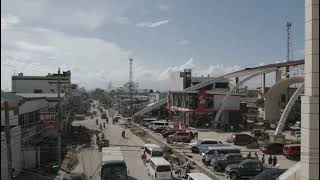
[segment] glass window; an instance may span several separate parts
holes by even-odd
[[[215,88],[225,88],[223,89],[228,88],[228,83],[226,82],[218,82],[216,83],[215,84]]]
[[[170,166],[158,166],[156,171],[159,172],[166,172],[171,171],[171,170]]]
[[[152,156],[157,157],[162,157],[163,156],[163,152],[159,151],[153,151],[152,154]]]

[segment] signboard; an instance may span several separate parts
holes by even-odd
[[[50,129],[55,128],[57,127],[56,114],[55,112],[40,112],[39,115],[40,123],[42,128],[46,128]]]
[[[207,111],[208,106],[207,101],[207,95],[205,91],[203,90],[199,90],[197,95],[198,101],[197,111],[199,112],[203,112]]]

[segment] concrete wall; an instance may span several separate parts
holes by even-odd
[[[301,173],[300,180],[311,179],[319,179],[319,0],[305,0],[305,69],[305,93],[301,100],[301,130]]]
[[[11,140],[12,160],[12,167],[15,168],[15,174],[19,174],[21,169],[22,169],[22,165],[21,146],[21,130],[20,126],[16,126],[18,127],[11,128]],[[7,156],[7,150],[5,133],[3,132],[1,132],[1,180],[8,180],[8,166],[7,161],[8,163]]]
[[[9,122],[10,126],[17,126],[18,124],[18,114],[14,115],[14,111],[13,110],[9,110]],[[3,110],[1,110],[1,126],[5,126],[5,111]]]
[[[227,102],[224,108],[226,110],[240,110],[240,96],[230,96],[228,100],[228,104]],[[214,95],[214,109],[217,110],[218,110],[220,106],[225,95]]]
[[[55,80],[12,80],[12,91],[18,93],[34,93],[34,89],[42,89],[43,93],[53,93],[49,90],[53,89],[55,94],[56,92],[57,94],[57,88],[58,90],[57,83],[48,83],[51,82],[58,82]],[[64,80],[65,81],[61,81],[61,90],[65,90],[64,87],[69,83]],[[68,88],[65,89],[68,91]]]

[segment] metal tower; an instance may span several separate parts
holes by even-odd
[[[291,28],[292,24],[291,22],[287,22],[286,24],[287,30],[287,51],[286,60],[287,62],[290,61],[290,53],[292,50],[291,34]],[[286,67],[286,77],[289,78],[289,67]]]
[[[133,113],[133,109],[132,94],[132,63],[133,59],[131,58],[129,59],[130,65],[130,71],[129,84],[129,88],[130,102],[130,113],[132,114],[130,114],[132,117]]]

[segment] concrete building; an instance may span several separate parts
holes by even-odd
[[[279,180],[314,180],[319,179],[319,0],[305,0],[305,66],[304,70],[305,72],[305,79],[304,94],[301,98],[301,161],[292,167],[286,172],[280,176]]]
[[[162,99],[166,98],[167,94],[168,93],[156,92],[152,92],[154,93],[150,93],[149,96],[149,101],[150,103],[154,103]]]
[[[58,88],[57,84],[58,82],[58,74],[49,74],[45,76],[24,76],[23,73],[19,73],[17,76],[12,76],[12,92],[19,93],[57,93]],[[61,93],[65,93],[69,94],[71,86],[71,71],[65,71],[60,75],[61,89]]]

